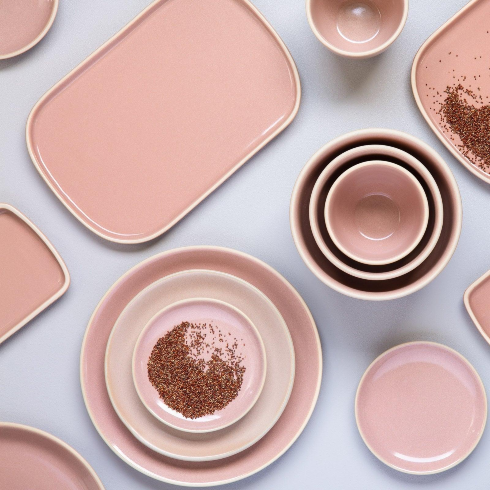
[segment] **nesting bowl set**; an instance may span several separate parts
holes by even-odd
[[[321,281],[340,292],[361,299],[380,300],[398,298],[414,292],[428,284],[445,266],[455,250],[461,230],[462,208],[458,187],[444,160],[425,143],[405,133],[380,129],[368,129],[350,133],[333,140],[316,153],[301,171],[293,191],[290,209],[291,228],[296,247],[308,267]]]
[[[107,290],[88,321],[80,355],[80,383],[86,409],[100,436],[118,457],[144,475],[171,484],[200,487],[231,483],[257,473],[281,457],[301,435],[316,405],[322,378],[322,350],[315,321],[298,291],[272,267],[244,252],[215,246],[178,247],[149,257],[126,272]],[[147,243],[164,234],[293,121],[301,103],[301,83],[294,59],[275,30],[249,0],[156,0],[43,95],[33,107],[26,124],[27,150],[38,173],[70,213],[99,238],[118,243],[115,247]],[[421,139],[392,129],[367,128],[338,136],[316,152],[299,173],[289,202],[289,224],[298,253],[311,272],[325,285],[352,298],[376,301],[402,298],[428,285],[448,263],[457,246],[462,227],[462,204],[457,184],[444,159]],[[480,442],[487,421],[487,400],[484,385],[470,362],[455,350],[432,341],[414,341],[395,346],[377,357],[361,377],[353,402],[353,420],[366,447],[387,466],[409,474],[426,475],[444,471],[462,462]],[[52,243],[25,215],[9,204],[0,205],[0,345],[63,295],[71,284],[69,270]],[[490,8],[488,0],[474,0],[429,39],[414,58],[411,82],[418,107],[443,143],[473,174],[490,183],[485,142],[475,149],[484,151],[477,159],[464,147],[466,134],[458,140],[442,109],[433,108],[455,82],[466,81],[467,59],[461,66],[458,55],[488,45],[486,21]],[[0,421],[0,488],[52,490],[103,490],[102,482],[84,459],[61,440],[31,427]],[[333,53],[356,60],[381,54],[400,36],[408,16],[408,0],[306,0],[306,17],[315,37]],[[20,55],[41,41],[55,22],[59,0],[7,0],[0,4],[0,60]],[[464,304],[481,334],[490,344],[490,271],[467,289]],[[474,39],[467,39],[467,18],[476,26]],[[469,119],[484,109],[464,112]],[[473,57],[480,70],[483,58]]]

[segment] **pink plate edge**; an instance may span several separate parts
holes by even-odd
[[[470,305],[470,297],[474,290],[481,284],[487,280],[490,276],[490,270],[489,270],[469,286],[466,290],[463,296],[464,305],[473,322],[478,329],[480,333],[486,341],[486,342],[490,344],[490,337],[485,331],[478,320],[473,310]]]
[[[452,24],[464,13],[474,5],[483,0],[472,0],[460,10],[433,33],[422,45],[417,52],[412,63],[411,76],[411,84],[414,97],[419,110],[427,123],[437,137],[458,161],[468,170],[473,174],[485,182],[490,184],[490,175],[480,170],[475,166],[466,161],[456,149],[444,138],[443,134],[439,129],[430,119],[423,106],[418,90],[416,81],[417,67],[421,58],[432,41],[444,33],[447,29],[451,28]]]
[[[69,272],[60,254],[38,227],[33,224],[26,216],[14,207],[8,204],[0,203],[0,210],[4,209],[10,212],[20,219],[40,238],[50,251],[57,261],[63,272],[65,279],[63,286],[59,290],[59,291],[28,315],[5,334],[0,337],[0,345],[8,338],[19,330],[40,313],[62,296],[67,290],[71,281]]]

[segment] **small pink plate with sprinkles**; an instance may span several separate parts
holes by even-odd
[[[188,432],[204,433],[224,428],[241,419],[253,406],[262,392],[266,374],[266,357],[265,348],[259,333],[249,318],[234,306],[216,299],[198,298],[179,301],[170,305],[159,312],[149,321],[137,340],[133,356],[133,378],[139,397],[151,414],[164,423],[176,429]]]
[[[428,39],[419,50],[413,62],[411,79],[413,92],[418,106],[427,122],[439,138],[456,158],[475,175],[490,184],[490,62],[487,48],[490,42],[490,29],[488,21],[490,14],[490,2],[483,0],[472,0]]]

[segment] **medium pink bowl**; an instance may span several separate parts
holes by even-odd
[[[397,148],[384,145],[364,145],[349,150],[339,155],[324,168],[314,185],[309,205],[309,217],[311,229],[317,245],[330,262],[343,271],[358,278],[370,280],[386,280],[401,276],[411,271],[420,265],[429,255],[433,250],[440,236],[443,224],[443,205],[441,195],[436,182],[426,167],[418,160],[408,153]],[[344,254],[336,247],[327,231],[324,216],[324,210],[327,194],[335,179],[342,172],[357,163],[373,159],[380,159],[394,163],[408,170],[417,178],[424,189],[429,202],[429,220],[425,235],[415,249],[409,254],[398,262],[382,266],[371,266],[353,260]]]
[[[339,55],[350,57],[365,58],[377,55],[386,49],[400,34],[405,24],[408,13],[408,0],[307,0],[306,5],[308,21],[316,37],[328,48]]]
[[[434,150],[420,140],[403,132],[384,129],[366,129],[346,134],[337,138],[326,145],[313,156],[300,173],[293,191],[290,210],[290,220],[293,238],[299,253],[312,272],[323,282],[337,291],[352,297],[369,300],[385,300],[403,297],[420,289],[433,280],[448,263],[457,245],[461,231],[462,213],[461,199],[455,179],[444,161]],[[393,146],[409,153],[422,162],[431,173],[439,188],[443,203],[444,215],[441,235],[433,251],[423,263],[408,274],[388,280],[367,280],[354,277],[339,269],[326,258],[315,241],[309,222],[309,202],[314,185],[324,168],[336,157],[347,150],[369,144],[377,144]]]
[[[332,186],[327,196],[325,207],[325,218],[327,229],[333,241],[341,251],[354,260],[371,265],[382,265],[396,262],[410,253],[421,240],[427,227],[429,212],[429,208],[426,195],[420,183],[409,171],[398,165],[380,160],[375,160],[356,164],[339,176]]]

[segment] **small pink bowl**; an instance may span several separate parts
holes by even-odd
[[[367,58],[383,52],[400,34],[405,24],[408,13],[408,0],[306,0],[306,6],[308,21],[315,35],[324,45],[337,54],[348,57]]]
[[[149,412],[166,425],[185,432],[200,433],[212,432],[229,426],[243,417],[253,406],[261,394],[264,385],[266,372],[266,357],[265,348],[259,333],[249,318],[232,305],[215,299],[198,298],[179,301],[163,309],[151,319],[141,333],[136,343],[133,356],[133,378],[137,393]],[[237,341],[237,351],[243,359],[242,366],[246,369],[242,385],[237,397],[224,408],[210,415],[194,419],[186,418],[180,413],[167,406],[157,391],[149,381],[147,363],[157,341],[176,326],[185,321],[194,324],[205,324],[216,327],[203,330],[207,343],[214,343],[225,351],[228,343]],[[214,348],[209,348],[208,353],[202,352],[198,357],[208,361]]]
[[[421,162],[405,151],[391,146],[383,145],[362,145],[346,151],[335,158],[324,168],[314,185],[309,204],[309,219],[312,233],[317,245],[328,260],[334,265],[343,271],[355,277],[370,280],[386,280],[395,278],[408,273],[420,265],[434,249],[440,236],[443,224],[443,204],[440,191],[434,179],[428,170]],[[421,241],[412,252],[398,262],[382,266],[371,266],[353,260],[344,254],[336,247],[327,231],[324,216],[324,209],[327,195],[337,176],[347,169],[356,164],[373,159],[380,159],[394,163],[401,166],[409,171],[417,178],[424,189],[429,205],[429,221],[425,234]]]
[[[305,263],[320,280],[330,287],[343,294],[360,299],[381,301],[403,297],[421,289],[434,279],[448,263],[457,245],[461,231],[462,215],[461,199],[456,181],[444,160],[429,146],[417,138],[403,132],[386,129],[365,129],[343,135],[329,142],[312,157],[300,173],[292,194],[290,210],[290,221],[293,238],[298,251]],[[313,188],[318,178],[327,165],[341,154],[351,149],[370,144],[376,144],[392,146],[409,153],[422,163],[432,175],[441,193],[444,211],[442,231],[436,245],[425,261],[407,274],[387,280],[368,280],[354,277],[332,264],[321,251],[313,235],[309,219],[309,206]]]
[[[328,232],[336,245],[344,254],[359,262],[371,265],[382,265],[396,262],[410,253],[421,240],[427,227],[429,212],[428,202],[421,184],[411,173],[400,166],[386,161],[376,160],[356,164],[339,176],[332,186],[327,196],[325,207],[325,220]]]

